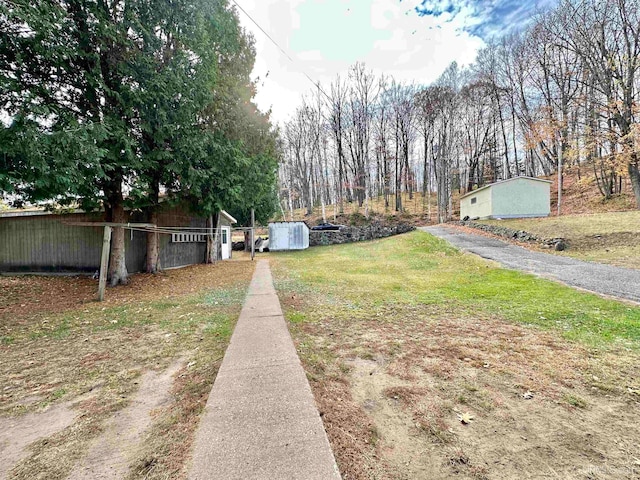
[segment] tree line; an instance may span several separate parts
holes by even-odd
[[[640,0],[562,0],[557,7],[536,15],[526,29],[490,41],[479,52],[475,63],[463,69],[453,62],[432,85],[401,83],[386,75],[376,76],[361,63],[352,66],[345,78],[338,77],[329,85],[312,90],[283,129],[282,143],[283,160],[279,174],[281,211],[303,208],[310,214],[314,206],[335,203],[342,214],[345,203],[355,203],[367,211],[370,198],[384,196],[385,207],[402,211],[402,192],[411,197],[421,191],[431,217],[431,198],[434,194],[438,222],[452,218],[452,191],[468,192],[485,184],[522,175],[549,176],[560,171],[558,208],[561,212],[562,174],[569,171],[595,182],[604,200],[630,188],[640,209],[640,129],[638,125],[640,80]]]
[[[125,223],[126,209],[143,212],[149,223],[155,223],[161,204],[184,203],[195,213],[210,218],[224,207],[245,219],[254,206],[259,219],[267,219],[275,210],[278,155],[278,134],[267,114],[259,111],[253,102],[256,86],[249,77],[256,57],[252,37],[241,28],[236,11],[224,0],[9,0],[0,4],[0,110],[4,118],[0,134],[0,195],[16,203],[50,201],[60,206],[71,205],[90,211],[104,208],[108,222]],[[115,228],[113,236],[109,273],[111,285],[127,282],[123,228]],[[158,268],[158,237],[152,233],[147,238],[147,270],[154,273]]]

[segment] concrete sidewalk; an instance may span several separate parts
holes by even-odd
[[[328,480],[341,478],[313,398],[312,393],[286,325],[273,284],[268,262],[262,259],[257,265],[245,303],[208,400],[196,437],[193,460],[188,478],[194,480],[266,479],[271,480]]]

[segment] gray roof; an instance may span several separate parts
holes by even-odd
[[[525,179],[528,180],[541,182],[550,184],[554,182],[534,177],[524,176],[520,176],[518,177],[514,177],[509,179],[503,180],[490,184],[469,192],[465,194],[460,197],[461,199],[497,185],[506,183],[521,179]]]

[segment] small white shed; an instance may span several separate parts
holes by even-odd
[[[232,225],[237,223],[237,220],[233,217],[227,212],[221,209],[219,218],[220,224],[220,243],[221,247],[220,251],[222,260],[226,260],[232,258],[232,244],[231,237]]]
[[[471,219],[545,217],[550,215],[550,187],[552,182],[537,178],[521,176],[494,183],[472,191],[461,197],[460,202],[460,219]]]
[[[309,248],[309,234],[310,230],[307,223],[298,221],[296,222],[275,222],[269,223],[269,251],[276,251],[303,250]]]

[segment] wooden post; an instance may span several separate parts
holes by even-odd
[[[108,226],[104,226],[104,230],[103,243],[101,261],[99,276],[99,286],[98,293],[97,297],[98,301],[103,301],[105,292],[107,278],[109,257],[111,240],[112,231],[112,227]]]
[[[252,207],[251,212],[251,259],[253,262],[255,255],[255,211]]]

